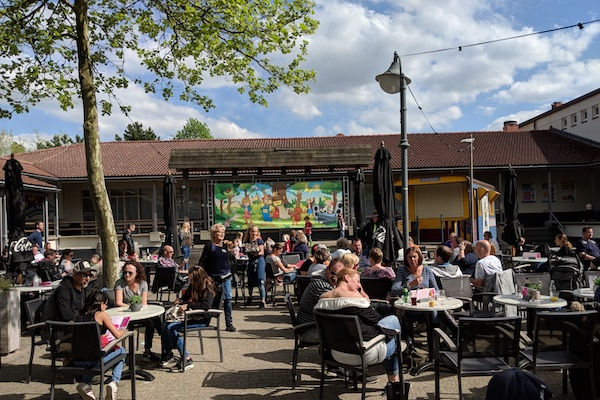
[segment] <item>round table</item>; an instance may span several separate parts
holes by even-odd
[[[567,306],[567,301],[559,298],[557,301],[551,301],[550,296],[544,295],[540,295],[540,300],[528,300],[518,296],[515,293],[510,295],[500,295],[494,296],[493,301],[499,304],[518,307],[527,309],[527,331],[529,336],[531,337],[533,330],[533,326],[536,310],[544,310],[560,308]]]
[[[410,372],[413,375],[417,375],[432,368],[434,364],[432,363],[433,351],[433,341],[434,337],[433,332],[433,312],[441,311],[445,311],[457,309],[463,307],[463,301],[459,299],[449,297],[443,300],[436,300],[434,306],[429,306],[429,301],[417,302],[417,305],[412,305],[411,302],[406,303],[401,299],[394,301],[394,307],[402,311],[406,311],[427,313],[426,325],[427,327],[428,356],[428,362]]]
[[[593,300],[595,296],[595,293],[593,289],[589,288],[580,288],[572,291],[572,294],[576,297],[582,298],[588,300]]]
[[[548,257],[530,258],[528,258],[520,256],[516,256],[511,258],[514,263],[536,263],[534,264],[544,263],[548,261]]]

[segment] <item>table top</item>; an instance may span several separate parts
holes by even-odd
[[[572,294],[577,297],[593,300],[595,295],[594,290],[591,288],[579,288],[572,291]]]
[[[454,298],[449,297],[443,300],[438,300],[435,302],[435,306],[431,307],[428,301],[418,302],[416,306],[413,306],[410,302],[406,303],[401,299],[395,301],[394,306],[398,309],[407,311],[426,312],[440,311],[451,310],[459,308],[463,306],[462,300]]]
[[[150,304],[143,307],[140,311],[134,312],[130,311],[128,306],[110,308],[106,310],[107,314],[111,317],[116,316],[126,316],[130,317],[130,321],[135,321],[147,319],[154,317],[159,316],[165,313],[164,307],[158,305]]]
[[[559,298],[558,301],[551,301],[550,296],[544,295],[540,295],[540,300],[532,300],[528,301],[525,299],[519,297],[515,294],[510,295],[498,295],[493,298],[494,302],[501,304],[535,309],[544,309],[561,308],[567,306],[567,301]]]
[[[529,258],[518,256],[512,257],[512,262],[529,263],[544,263],[548,261],[548,257],[533,258]]]
[[[15,286],[10,289],[21,293],[26,292],[39,292],[52,290],[54,288],[50,285],[46,285],[42,286]]]
[[[153,265],[158,264],[158,259],[153,259],[149,260],[140,260],[139,262],[142,264],[151,264]]]

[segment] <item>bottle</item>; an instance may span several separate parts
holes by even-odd
[[[405,284],[402,291],[403,299],[404,303],[408,303],[409,301],[409,293],[408,289],[406,285]]]
[[[41,278],[36,274],[33,279],[33,281],[32,286],[37,287],[39,287],[41,283]]]
[[[555,283],[553,280],[551,280],[550,285],[549,293],[550,297],[550,300],[554,302],[557,301],[558,301],[558,294]]]

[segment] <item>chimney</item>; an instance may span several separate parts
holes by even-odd
[[[554,110],[562,106],[563,104],[562,102],[556,101],[551,104],[551,105],[552,108],[550,109]]]
[[[338,133],[334,136],[339,137],[343,137],[346,136],[342,133]]]
[[[506,132],[511,132],[518,131],[519,129],[517,122],[518,121],[511,120],[509,121],[504,121],[503,131]]]

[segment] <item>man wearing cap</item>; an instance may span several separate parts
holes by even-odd
[[[60,284],[50,297],[44,311],[44,316],[45,320],[69,321],[73,321],[83,306],[86,296],[86,289],[92,275],[92,270],[87,263],[79,261],[75,264],[72,271],[72,275],[65,276],[62,280]]]

